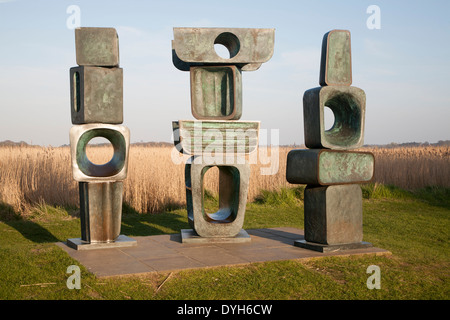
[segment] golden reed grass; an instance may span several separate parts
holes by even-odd
[[[78,185],[72,178],[70,147],[4,146],[0,149],[0,201],[11,206],[16,211],[23,212],[37,203],[46,203],[52,205],[79,206]],[[129,156],[128,175],[124,183],[124,202],[140,213],[152,213],[164,211],[169,207],[185,205],[184,163],[173,163],[171,155],[174,148],[166,146],[143,146],[131,145]],[[396,185],[406,189],[414,189],[432,185],[450,187],[450,146],[431,147],[369,148],[359,149],[375,153],[375,171],[374,182]],[[277,190],[290,186],[285,177],[287,153],[293,148],[279,147],[278,171],[272,175],[262,175],[260,170],[267,170],[274,163],[267,163],[268,156],[262,161],[251,162],[251,173],[248,199],[251,201],[259,194],[260,190]],[[111,147],[88,147],[88,156],[94,163],[105,163],[112,155]],[[206,173],[205,188],[216,194],[218,189],[218,168],[212,168]]]

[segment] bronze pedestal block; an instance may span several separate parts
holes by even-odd
[[[362,241],[363,236],[362,217],[362,194],[360,186],[355,184],[348,185],[316,186],[308,185],[305,190],[304,201],[305,241],[295,241],[296,246],[304,247],[318,251],[332,251],[350,249],[371,246],[371,244]]]

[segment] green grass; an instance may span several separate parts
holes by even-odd
[[[80,220],[72,216],[77,209],[47,206],[43,204],[36,206],[32,214],[25,217],[16,214],[8,205],[0,204],[0,300],[21,299],[156,299],[361,299],[404,300],[408,299],[445,300],[450,298],[449,268],[450,190],[443,188],[427,188],[413,192],[382,185],[364,185],[363,189],[364,239],[375,246],[391,251],[392,255],[378,256],[374,255],[320,258],[308,260],[276,261],[239,266],[122,277],[97,278],[54,243],[80,236]],[[291,189],[284,189],[279,192],[262,192],[255,202],[248,203],[244,229],[287,226],[303,228],[303,186]],[[139,214],[124,204],[123,213],[122,233],[131,236],[140,236],[179,232],[183,228],[188,228],[185,209],[176,209],[158,214]],[[81,290],[69,290],[65,284],[69,276],[66,272],[68,266],[73,264],[81,266]],[[378,265],[381,271],[381,289],[369,290],[365,284],[369,275],[366,271],[369,265]],[[206,207],[217,208],[217,198],[208,194]]]

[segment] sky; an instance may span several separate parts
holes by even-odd
[[[274,54],[259,70],[242,72],[243,108],[241,120],[261,121],[261,140],[280,145],[304,143],[303,92],[319,85],[320,54],[323,35],[332,29],[345,29],[351,31],[353,86],[363,89],[366,93],[365,144],[381,144],[411,142],[425,142],[434,143],[440,140],[450,140],[450,92],[449,88],[450,64],[450,1],[383,1],[379,0],[315,1],[286,0],[170,1],[129,1],[0,0],[0,140],[24,141],[35,145],[58,146],[69,143],[69,131],[71,127],[69,68],[76,66],[73,10],[68,10],[73,4],[79,7],[79,23],[81,27],[115,27],[119,37],[120,65],[124,73],[124,125],[131,130],[131,142],[172,141],[172,121],[191,119],[189,72],[179,71],[172,63],[171,46],[173,27],[275,28]],[[376,5],[380,12],[369,10],[371,5]]]

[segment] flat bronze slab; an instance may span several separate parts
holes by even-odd
[[[120,248],[133,246],[137,246],[137,241],[133,239],[123,235],[119,235],[119,236],[114,242],[98,243],[89,243],[85,241],[80,238],[72,238],[67,240],[67,245],[72,248],[78,250],[93,250],[97,249]]]
[[[249,235],[245,230],[241,229],[239,233],[234,237],[218,237],[216,238],[212,237],[208,238],[199,236],[193,229],[181,229],[181,238],[183,243],[240,243],[247,242],[251,241],[251,237]]]

